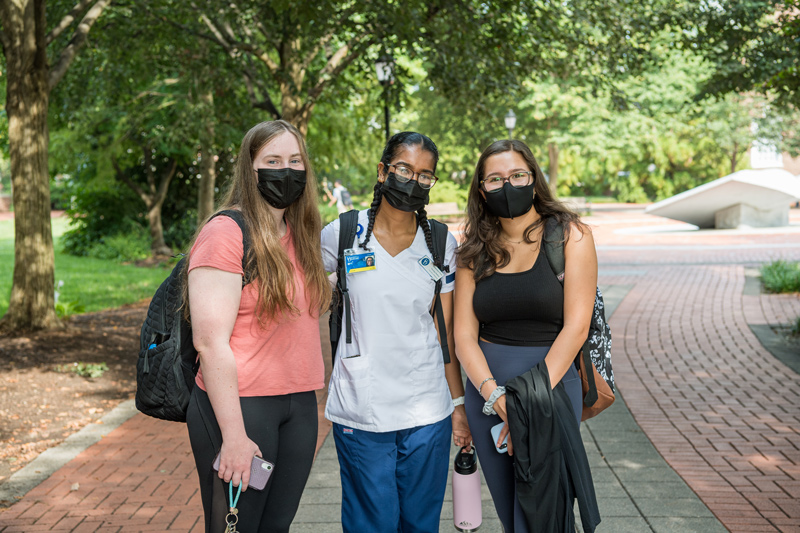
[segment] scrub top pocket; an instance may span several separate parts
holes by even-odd
[[[373,423],[373,415],[370,394],[369,378],[363,378],[354,380],[344,379],[338,379],[335,387],[330,387],[328,402],[326,408],[326,417],[329,417],[328,410],[332,405],[336,405],[337,410],[348,413],[348,417],[351,421],[350,425],[356,426]]]

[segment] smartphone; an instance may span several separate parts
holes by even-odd
[[[501,431],[505,425],[505,422],[501,422],[491,428],[491,432],[493,443],[498,453],[507,453],[507,448],[508,434],[505,438],[500,447],[497,446],[497,442],[499,438]]]
[[[274,469],[274,465],[258,456],[254,456],[251,465],[250,478],[248,487],[252,488],[259,491],[264,489]],[[219,471],[220,461],[220,454],[218,453],[214,461],[212,466],[215,471]]]

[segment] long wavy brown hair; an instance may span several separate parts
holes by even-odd
[[[509,151],[514,151],[520,154],[526,162],[528,169],[534,173],[534,197],[533,208],[541,217],[525,229],[523,236],[526,243],[533,244],[532,235],[537,228],[544,225],[548,218],[555,217],[565,230],[565,239],[568,239],[570,228],[573,223],[583,233],[585,226],[580,220],[579,216],[554,197],[537,161],[527,145],[519,140],[501,140],[495,142],[485,149],[479,158],[469,190],[466,223],[463,241],[458,250],[458,265],[472,269],[475,282],[493,274],[497,270],[509,264],[511,258],[510,253],[500,238],[501,227],[499,219],[487,209],[486,202],[480,194],[480,183],[484,178],[486,161],[490,156]]]
[[[266,201],[258,190],[256,176],[253,170],[253,162],[259,150],[279,135],[288,132],[297,139],[307,178],[306,186],[301,197],[286,209],[284,217],[291,230],[297,262],[301,268],[312,315],[317,316],[330,305],[331,289],[323,266],[320,249],[321,220],[317,205],[317,183],[302,134],[291,124],[283,120],[258,123],[245,134],[236,160],[232,181],[217,211],[236,209],[241,211],[246,222],[250,240],[250,252],[246,260],[247,272],[252,274],[252,281],[257,281],[259,290],[257,312],[260,324],[286,313],[297,315],[300,311],[293,302],[296,289],[294,268],[280,240],[279,229]],[[183,291],[186,318],[188,319],[188,259],[185,263]],[[199,227],[188,249],[192,247],[208,218]]]

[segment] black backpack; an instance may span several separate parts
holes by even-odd
[[[610,387],[615,392],[615,385],[611,362],[611,348],[612,344],[610,328],[605,318],[603,295],[597,286],[593,313],[588,336],[582,348],[585,368],[589,369],[592,363]],[[552,269],[563,288],[565,267],[564,248],[564,227],[553,217],[546,219],[544,235],[544,246],[545,254]],[[597,395],[593,372],[587,372],[587,379],[589,386],[589,390],[584,401],[588,405],[593,405]]]
[[[341,198],[342,202],[345,207],[352,207],[352,199],[350,194],[348,190],[343,188],[341,191]]]
[[[337,263],[337,283],[332,307],[329,319],[330,338],[332,349],[332,357],[334,361],[342,328],[342,323],[344,319],[345,340],[348,344],[352,342],[352,334],[350,300],[346,277],[344,251],[352,247],[357,234],[358,218],[359,210],[352,210],[339,215],[340,224]],[[450,356],[447,341],[447,333],[440,296],[442,285],[442,279],[438,279],[435,286],[435,295],[434,312],[439,328],[444,364],[450,363]],[[444,261],[448,229],[447,225],[436,220],[429,220],[434,248],[438,257]],[[450,265],[443,266],[445,274],[450,272]]]
[[[183,257],[176,265],[167,279],[159,286],[149,306],[146,317],[141,329],[139,357],[137,363],[137,386],[135,401],[137,409],[146,415],[165,420],[185,422],[187,408],[199,366],[198,353],[194,347],[191,326],[183,317],[182,280],[181,273],[187,257]],[[235,210],[226,210],[215,214],[212,218],[221,215],[228,216],[238,224],[243,234],[243,272],[249,250],[249,238],[242,213]],[[249,282],[246,275],[242,287]]]

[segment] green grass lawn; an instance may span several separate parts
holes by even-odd
[[[71,256],[60,251],[60,237],[68,227],[68,219],[56,217],[53,221],[53,232],[55,243],[55,280],[64,282],[60,290],[59,302],[65,303],[74,302],[83,306],[86,312],[96,311],[116,307],[150,297],[169,272],[168,268],[143,268],[130,265],[123,265],[113,261]],[[14,260],[14,232],[13,221],[0,221],[0,317],[7,311],[12,283]]]

